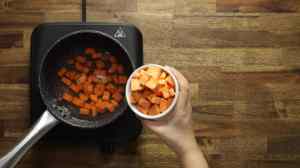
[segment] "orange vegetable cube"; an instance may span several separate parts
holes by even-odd
[[[94,91],[95,95],[100,96],[102,95],[105,89],[105,86],[102,84],[97,84],[95,87]]]
[[[105,100],[109,100],[110,98],[110,92],[106,91],[104,91],[103,94],[102,99]]]
[[[70,87],[71,90],[77,93],[81,90],[81,85],[76,84],[72,84]]]
[[[146,82],[145,85],[147,87],[152,90],[153,90],[157,87],[158,83],[158,81],[153,78],[152,78]]]
[[[80,108],[80,115],[90,115],[90,110],[89,110],[85,108]]]
[[[165,111],[168,107],[169,106],[169,102],[167,100],[163,99],[161,99],[159,106],[161,112]]]
[[[170,96],[173,96],[171,97],[175,96],[175,92],[174,88],[170,88],[169,90]]]
[[[94,48],[86,48],[85,50],[85,54],[92,55],[94,55],[96,52]]]
[[[170,97],[171,96],[169,92],[169,88],[165,86],[163,87],[161,87],[160,90],[161,91],[164,98],[166,99]]]
[[[86,101],[88,100],[88,96],[84,95],[86,94],[80,93],[79,95],[79,99],[85,102]]]
[[[87,78],[88,77],[84,74],[83,74],[81,75],[80,75],[79,79],[78,77],[77,83],[81,84],[85,82],[86,82]]]
[[[91,68],[93,64],[91,61],[86,61],[84,65],[87,67]]]
[[[135,91],[131,93],[131,98],[132,96],[133,101],[137,103],[138,102],[141,97],[142,99],[142,93]]]
[[[113,112],[114,111],[116,107],[112,104],[108,102],[106,106],[106,108],[107,108],[109,112]]]
[[[95,105],[98,111],[98,112],[102,113],[100,112],[104,112],[105,107],[105,103],[102,101],[100,100],[96,102],[96,105]]]
[[[142,97],[142,98],[139,99],[138,104],[138,105],[147,110],[148,109],[150,108],[151,104],[149,101]]]
[[[83,101],[76,97],[74,97],[72,101],[72,103],[76,106],[81,107],[85,106],[84,105]]]
[[[118,102],[120,102],[123,98],[122,94],[116,92],[116,94],[115,92],[112,96],[112,98]]]
[[[72,85],[72,81],[64,77],[61,79],[64,84],[68,86],[71,86]]]
[[[167,76],[166,72],[162,72],[159,78],[161,79],[165,79]]]
[[[160,113],[160,109],[158,105],[152,105],[149,110],[148,113],[150,115],[156,115]]]
[[[98,62],[97,60],[95,64],[98,69],[102,69],[106,67],[105,66],[104,62],[103,62],[100,60],[98,60]]]
[[[118,107],[119,105],[119,103],[117,101],[113,100],[111,100],[111,104],[115,107]]]
[[[95,53],[91,55],[92,59],[101,59],[103,57],[102,53],[98,52],[99,53]]]
[[[113,92],[115,92],[116,88],[113,84],[110,83],[106,85],[106,89],[112,93]]]
[[[80,56],[75,57],[75,60],[78,62],[82,64],[86,62],[86,58],[84,56],[80,55]]]
[[[134,91],[142,90],[143,88],[139,80],[137,79],[132,79],[131,82],[131,90]]]
[[[172,76],[168,76],[166,79],[167,83],[170,88],[174,88],[175,86],[175,84],[172,78],[170,77]]]
[[[64,75],[67,71],[67,69],[63,67],[64,68],[60,68],[57,74],[58,74],[59,77],[63,77]]]
[[[70,94],[65,92],[63,95],[63,100],[67,101],[68,102],[72,102],[73,96]]]
[[[118,78],[119,84],[126,84],[128,79],[128,77],[123,75],[121,75],[118,77],[119,79]]]
[[[94,94],[91,94],[90,97],[91,101],[96,102],[98,101],[98,96]]]
[[[147,98],[151,103],[156,104],[160,104],[160,100],[162,99],[154,94],[152,94],[147,97]]]
[[[147,74],[154,78],[155,79],[159,78],[161,74],[162,69],[158,67],[148,67],[147,71],[146,69]]]
[[[148,114],[148,110],[147,110],[140,106],[135,107],[139,110],[137,111],[139,111],[145,114]]]

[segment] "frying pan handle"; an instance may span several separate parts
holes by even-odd
[[[4,156],[0,159],[0,168],[10,168],[15,167],[15,166],[29,149],[44,135],[55,126],[60,122],[56,119],[56,118],[52,116],[48,110],[46,110],[24,138],[9,152]]]

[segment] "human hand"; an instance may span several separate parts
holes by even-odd
[[[178,154],[182,155],[191,149],[195,147],[196,143],[194,132],[193,132],[191,116],[192,112],[192,108],[190,98],[189,87],[189,83],[182,74],[173,68],[169,67],[165,67],[173,73],[178,81],[179,85],[179,90],[178,100],[176,105],[172,111],[166,116],[158,120],[153,121],[147,120],[143,120],[143,124],[155,133],[159,135],[165,142],[172,149]]]

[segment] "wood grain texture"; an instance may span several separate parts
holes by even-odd
[[[275,12],[279,13],[288,12],[286,13],[295,12],[299,12],[300,6],[300,5],[299,1],[295,0],[286,0],[282,1],[272,0],[253,0],[249,1],[245,0],[218,0],[216,1],[217,11],[220,12]]]
[[[172,66],[178,69],[190,82],[190,91],[192,95],[193,115],[193,124],[196,134],[198,143],[208,158],[211,167],[218,168],[298,168],[300,164],[300,150],[299,146],[300,134],[300,56],[300,28],[299,1],[295,0],[278,1],[274,0],[168,0],[164,1],[154,0],[126,0],[122,1],[114,0],[88,0],[87,20],[91,22],[112,22],[133,23],[142,31],[144,39],[144,49],[145,63],[153,63]],[[80,21],[80,0],[59,1],[55,0],[1,0],[0,6],[0,155],[6,153],[29,128],[30,124],[29,66],[30,52],[30,39],[33,28],[40,23],[63,21]],[[23,168],[52,168],[56,167],[89,168],[97,167],[112,168],[122,167],[127,168],[179,168],[180,164],[175,154],[155,135],[149,129],[145,129],[137,141],[124,148],[119,148],[112,154],[102,153],[97,149],[95,140],[88,140],[84,143],[72,143],[68,140],[51,140],[44,139],[31,149],[18,167]],[[74,153],[79,156],[74,159]]]

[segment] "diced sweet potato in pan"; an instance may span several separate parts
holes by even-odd
[[[86,48],[82,54],[83,55],[78,55],[66,61],[66,66],[64,66],[57,71],[57,75],[60,79],[63,84],[70,90],[63,93],[61,98],[58,100],[62,100],[74,106],[79,109],[79,114],[94,117],[99,113],[110,112],[114,112],[120,104],[118,103],[123,100],[124,94],[124,87],[127,81],[128,77],[124,75],[124,69],[123,65],[119,64],[116,57],[108,53],[109,52],[104,53],[97,51],[93,48]]]

